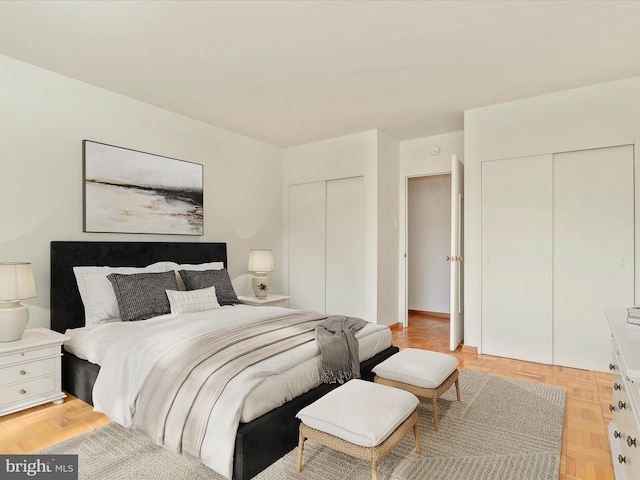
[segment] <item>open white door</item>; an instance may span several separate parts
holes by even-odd
[[[463,225],[464,205],[463,201],[464,167],[456,155],[452,155],[451,200],[451,256],[447,258],[451,265],[450,323],[450,350],[454,351],[464,338],[463,305],[463,269],[462,265],[463,257]]]

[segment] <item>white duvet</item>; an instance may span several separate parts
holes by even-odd
[[[260,321],[260,319],[289,310],[282,308],[237,305],[209,311],[179,315],[167,315],[139,322],[115,322],[98,325],[90,329],[74,329],[71,340],[64,347],[73,354],[82,349],[83,358],[102,366],[93,391],[94,409],[106,414],[112,421],[130,428],[135,410],[135,403],[146,377],[158,358],[175,343],[206,332],[228,326]],[[247,397],[265,397],[267,406],[253,407],[251,416],[261,414],[264,408],[270,409],[318,385],[312,374],[317,371],[319,350],[315,342],[310,342],[288,352],[274,356],[244,370],[229,383],[212,411],[202,448],[202,462],[217,472],[229,478],[232,474],[235,435]],[[369,323],[355,335],[361,341],[360,357],[361,361],[391,345],[391,336],[387,327]],[[302,386],[281,373],[290,371],[298,373],[297,378],[303,378],[308,385]],[[285,390],[285,399],[281,390],[270,396],[271,383],[277,388]]]

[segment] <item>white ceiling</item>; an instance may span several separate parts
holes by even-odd
[[[640,76],[640,1],[314,1],[4,1],[0,1],[0,53],[83,81],[236,132],[284,147],[376,128],[402,140],[461,130],[464,110],[634,76]]]

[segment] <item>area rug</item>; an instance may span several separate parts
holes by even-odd
[[[434,432],[431,400],[422,400],[419,407],[421,455],[415,452],[413,434],[409,434],[393,451],[378,464],[378,480],[554,480],[558,480],[566,394],[564,389],[461,370],[460,374],[461,402],[457,402],[453,387],[438,400],[439,432]],[[223,480],[221,476],[207,468],[150,443],[116,424],[110,424],[42,450],[36,453],[60,454],[71,453],[79,455],[79,478],[88,480],[175,479],[204,479]],[[302,473],[296,473],[297,448],[257,476],[256,480],[367,480],[371,478],[370,463],[334,451],[308,440],[305,445]]]

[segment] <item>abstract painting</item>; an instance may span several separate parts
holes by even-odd
[[[83,232],[203,235],[203,165],[92,141],[83,140],[84,209]]]

